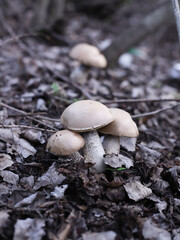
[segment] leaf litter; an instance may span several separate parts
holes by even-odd
[[[170,239],[177,240],[180,234],[179,229],[179,158],[180,132],[179,127],[180,121],[179,109],[171,110],[155,116],[135,119],[140,131],[136,144],[132,139],[125,139],[122,143],[118,162],[107,162],[107,169],[105,173],[97,174],[91,171],[82,159],[77,163],[45,152],[45,144],[50,135],[48,125],[61,129],[59,122],[52,122],[42,117],[58,119],[65,108],[68,104],[84,97],[81,91],[64,80],[71,75],[73,83],[77,80],[72,74],[77,63],[68,58],[69,46],[51,46],[39,40],[29,38],[24,41],[27,47],[36,52],[36,59],[24,52],[15,42],[5,45],[1,50],[1,62],[0,101],[27,113],[21,114],[5,107],[0,107],[0,199],[0,238],[4,240],[11,239],[18,240],[31,239],[35,240],[64,238],[71,239],[152,239]],[[154,38],[150,37],[137,47],[136,52],[139,51],[140,55],[134,55],[130,52],[126,53],[124,63],[122,56],[120,60],[121,65],[113,69],[102,70],[90,69],[85,75],[81,74],[85,81],[81,79],[81,89],[91,94],[92,99],[101,101],[134,98],[179,97],[179,86],[176,79],[179,73],[178,65],[179,61],[177,54],[179,47],[177,42],[169,42],[167,38],[156,43],[159,47],[154,50]],[[95,46],[101,43],[106,39],[110,42],[113,38],[112,33],[124,28],[122,20],[113,26],[93,18],[90,22],[87,16],[75,13],[67,22],[67,26],[64,30],[64,36],[68,36],[77,42],[90,40]],[[115,102],[107,105],[111,107],[117,107],[126,110],[133,115],[152,111],[168,105],[164,102],[129,104]],[[116,13],[111,19],[116,22],[120,15],[122,19],[130,15],[125,8],[123,15]],[[139,3],[133,3],[129,11],[133,14],[134,7],[139,12]],[[108,170],[108,166],[115,168],[123,167],[123,170]],[[36,123],[37,116],[42,123]],[[164,51],[169,47],[172,51]],[[27,118],[29,113],[33,118]],[[108,27],[113,30],[108,32]],[[79,37],[78,31],[82,31]],[[86,22],[87,28],[83,27]],[[101,28],[97,29],[100,23]],[[90,36],[94,32],[94,37]],[[174,78],[171,82],[169,78]]]

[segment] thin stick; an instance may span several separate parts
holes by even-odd
[[[47,113],[45,112],[30,112],[25,114],[28,116],[39,115],[44,115]],[[25,115],[23,114],[10,114],[7,116],[12,117],[20,117]]]
[[[43,112],[37,113],[33,112],[35,113],[18,114],[11,114],[7,115],[10,117],[14,117],[27,116],[35,116],[35,118],[40,119],[41,119],[54,122],[58,122],[61,120],[58,118],[50,118],[45,116],[41,116],[41,114],[47,114],[45,113],[41,113]]]
[[[133,115],[132,114],[132,118],[137,118],[149,116],[153,116],[162,112],[166,111],[170,109],[176,108],[176,107],[180,106],[180,103],[164,108],[160,109],[150,112],[141,114]]]
[[[20,39],[30,37],[35,37],[40,35],[37,33],[27,33],[25,34],[18,35],[12,36],[12,37],[7,39],[0,43],[0,47],[1,47],[11,42],[15,41],[16,42]]]
[[[26,115],[27,113],[24,111],[18,109],[14,107],[8,105],[4,103],[3,104],[0,100],[0,106],[2,106],[11,110],[19,113],[25,115],[23,116],[27,116],[25,117],[40,124],[54,130],[58,131],[60,129],[54,128],[54,127],[43,122],[37,119]]]
[[[42,128],[30,126],[22,125],[4,125],[0,124],[0,128],[18,128],[22,129],[20,128],[27,129],[32,129],[46,132],[50,132],[53,133],[57,131],[53,130],[50,130]]]
[[[176,21],[177,30],[178,34],[179,42],[180,44],[180,13],[179,4],[178,0],[172,0],[172,3],[175,17]]]
[[[60,118],[51,118],[44,116],[38,116],[37,114],[36,118],[45,120],[55,122],[60,122]]]
[[[166,98],[168,99],[164,98],[165,99],[161,98],[163,99],[159,98],[155,98],[151,99],[127,99],[113,100],[105,101],[101,101],[101,103],[105,104],[109,105],[107,104],[118,103],[134,103],[149,102],[161,102],[170,101],[168,102],[172,101],[176,101],[179,102],[180,100],[180,99],[170,99]]]

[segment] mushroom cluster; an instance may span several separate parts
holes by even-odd
[[[132,137],[138,137],[138,130],[136,125],[129,114],[124,110],[112,108],[108,108],[103,104],[99,102],[91,100],[82,100],[74,103],[68,106],[64,111],[61,116],[60,120],[63,127],[68,130],[63,130],[58,132],[51,136],[47,144],[47,149],[52,153],[59,155],[64,155],[64,156],[75,153],[83,147],[84,158],[86,163],[91,163],[93,164],[92,168],[97,172],[103,172],[105,168],[104,156],[110,154],[118,155],[120,150],[120,145],[119,136]],[[104,141],[103,146],[99,136],[97,130],[104,134],[108,134],[104,137]]]
[[[83,150],[84,154],[85,162],[94,164],[93,166],[96,171],[100,172],[104,171],[105,164],[104,163],[104,155],[105,153],[103,148],[98,134],[96,130],[105,126],[112,122],[114,119],[110,111],[106,106],[99,102],[90,100],[82,100],[72,104],[65,109],[61,116],[60,120],[63,127],[75,132],[81,132],[85,140],[85,146]]]

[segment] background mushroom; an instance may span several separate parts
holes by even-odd
[[[67,107],[62,114],[60,120],[62,125],[66,128],[76,132],[87,132],[82,134],[85,140],[84,153],[85,162],[94,164],[93,167],[98,173],[104,171],[104,155],[105,153],[103,148],[98,134],[96,130],[97,129],[101,128],[106,125],[113,121],[113,117],[109,109],[104,105],[96,101],[88,100],[83,100],[74,103]]]
[[[104,138],[103,144],[105,151],[107,155],[113,154],[114,155],[118,155],[120,150],[120,142],[123,137],[130,138],[136,138],[139,134],[138,129],[136,124],[132,119],[129,113],[121,109],[115,108],[110,108],[111,114],[113,115],[114,119],[115,120],[108,125],[100,129],[99,128],[99,132],[104,133],[102,134],[107,134]]]
[[[87,67],[85,66],[89,66],[99,68],[104,68],[107,66],[107,62],[106,58],[102,55],[97,47],[85,43],[81,43],[76,45],[75,45],[71,50],[69,54],[70,57],[78,61],[82,64],[84,64],[79,67],[76,67],[73,72],[72,72],[70,77],[78,83],[81,84],[85,84],[87,80]]]
[[[73,158],[79,159],[79,158],[78,154],[74,154],[76,153],[84,146],[85,142],[83,138],[80,134],[67,130],[61,130],[52,135],[49,139],[47,144],[46,149],[50,152],[57,155],[65,156],[73,154]]]

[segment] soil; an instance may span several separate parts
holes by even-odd
[[[176,240],[180,239],[179,216],[179,210],[180,134],[180,107],[171,108],[158,114],[154,114],[143,117],[138,115],[173,106],[177,101],[153,101],[125,102],[129,99],[144,99],[179,98],[180,81],[180,74],[176,65],[179,61],[179,46],[175,25],[164,27],[155,34],[149,37],[137,46],[133,46],[127,54],[122,56],[116,67],[112,69],[103,69],[91,68],[85,69],[87,73],[87,81],[82,83],[72,79],[72,72],[79,66],[78,62],[70,59],[68,52],[75,43],[86,42],[103,48],[104,44],[114,37],[117,32],[123,31],[129,26],[142,19],[145,14],[156,7],[156,1],[152,1],[151,6],[143,5],[140,9],[138,2],[122,6],[117,10],[113,8],[112,13],[107,11],[97,18],[97,12],[84,12],[68,10],[63,23],[57,24],[54,29],[16,39],[5,34],[0,41],[1,54],[0,62],[0,157],[3,166],[0,170],[0,239],[4,240],[17,239],[111,239],[172,239]],[[77,162],[73,157],[63,157],[54,155],[46,151],[46,144],[48,139],[54,132],[63,129],[59,120],[62,113],[69,104],[87,98],[105,103],[109,107],[116,107],[126,110],[131,114],[139,129],[139,136],[136,143],[136,150],[132,152],[121,146],[120,153],[132,160],[133,164],[129,169],[124,163],[123,169],[115,169],[109,166],[103,173],[98,174],[92,170],[90,165],[84,163],[83,155]],[[9,158],[14,162],[5,167],[7,162]]]

